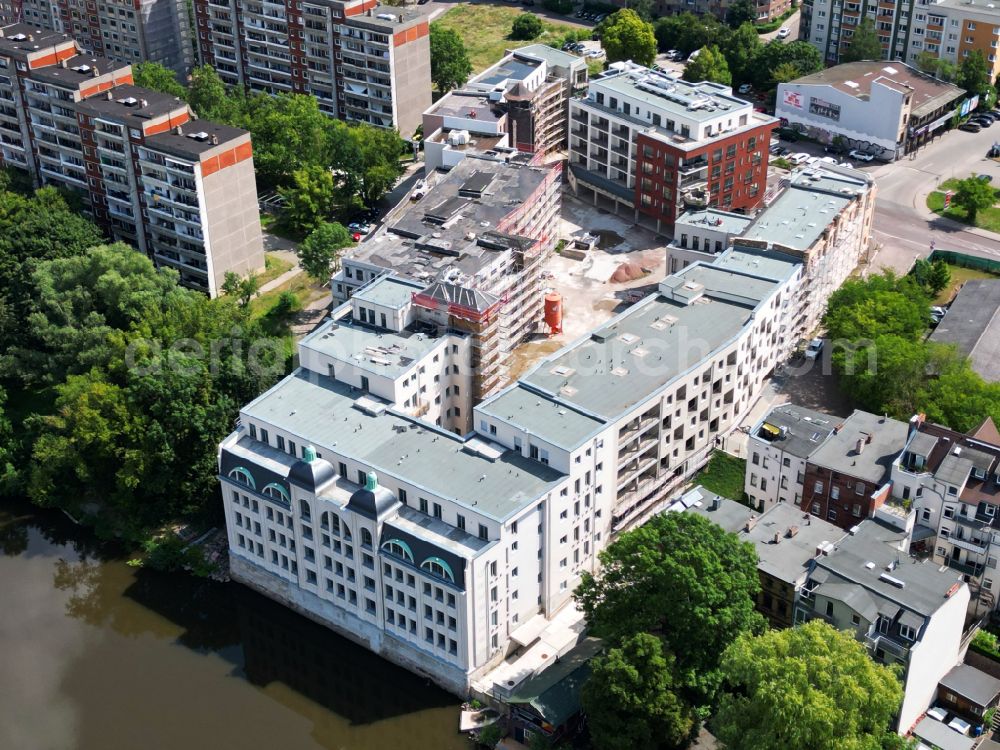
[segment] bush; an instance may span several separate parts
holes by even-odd
[[[996,635],[981,629],[976,633],[971,642],[969,648],[975,652],[995,660],[1000,661],[1000,646]]]
[[[510,37],[514,40],[532,40],[538,37],[543,31],[543,26],[541,21],[538,17],[531,13],[523,13],[516,18],[513,23]]]

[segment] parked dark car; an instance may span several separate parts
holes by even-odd
[[[979,133],[983,128],[978,124],[971,121],[965,123],[961,125],[958,129],[966,132]]]

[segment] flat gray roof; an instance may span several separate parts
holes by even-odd
[[[585,65],[585,60],[578,56],[544,44],[533,44],[511,50],[512,54],[516,56],[530,55],[545,60],[548,65],[562,67],[572,67],[581,65]]]
[[[961,574],[956,570],[927,561],[917,561],[909,557],[907,551],[897,549],[908,541],[906,533],[870,519],[862,522],[854,533],[843,537],[831,554],[816,558],[816,569],[811,577],[825,585],[841,583],[853,584],[864,589],[876,604],[879,612],[893,616],[903,607],[922,617],[932,616],[947,600],[947,595],[953,585],[961,580]],[[897,586],[886,577],[903,584]],[[886,569],[890,564],[895,565],[891,571]]]
[[[809,563],[816,555],[818,545],[823,542],[835,543],[846,534],[843,529],[806,513],[794,505],[780,503],[774,505],[761,515],[752,529],[739,535],[742,540],[752,542],[757,550],[759,560],[758,567],[761,571],[781,581],[794,584],[805,577]]]
[[[401,278],[390,276],[383,276],[353,294],[352,299],[394,309],[400,309],[411,303],[413,294],[422,290],[424,286]]]
[[[826,441],[811,457],[811,462],[834,471],[875,483],[881,483],[888,477],[892,463],[901,452],[906,442],[909,425],[894,419],[857,410],[843,424],[836,434],[831,435]],[[861,453],[856,452],[858,440],[866,441],[870,436],[871,442],[865,442]]]
[[[576,449],[605,425],[605,421],[582,413],[561,402],[534,391],[521,383],[517,383],[476,406],[477,414],[495,418],[524,429],[527,433],[558,447],[570,450]]]
[[[440,343],[440,337],[408,331],[396,332],[374,327],[354,320],[349,315],[324,323],[300,341],[300,347],[345,361],[354,366],[372,373],[392,378],[399,376],[416,366],[419,360]]]
[[[769,206],[761,213],[750,227],[742,234],[742,238],[766,241],[771,244],[780,245],[802,251],[809,249],[826,230],[828,226],[852,200],[862,188],[858,185],[845,184],[843,188],[850,193],[839,193],[821,185],[822,176],[813,185],[805,180],[794,182]]]
[[[644,68],[619,72],[612,68],[591,81],[591,89],[602,89],[639,100],[650,106],[675,114],[688,120],[702,122],[714,119],[727,112],[747,114],[752,111],[751,103],[733,96],[729,87],[707,81],[690,82]],[[689,108],[695,102],[700,103],[696,108]]]
[[[507,449],[494,460],[469,450],[467,442],[449,433],[391,410],[375,416],[354,406],[360,397],[371,398],[329,378],[300,368],[242,409],[242,421],[261,420],[298,437],[301,444],[313,443],[321,454],[335,453],[372,467],[381,476],[390,477],[455,502],[485,516],[502,521],[523,509],[555,487],[563,477],[558,471]]]
[[[712,208],[702,210],[690,210],[686,211],[678,217],[675,223],[675,235],[686,226],[695,229],[710,229],[727,233],[733,235],[737,235],[743,232],[753,221],[751,217],[741,214],[734,213]]]
[[[404,207],[403,213],[388,226],[363,242],[344,258],[394,270],[397,274],[429,284],[443,277],[445,273],[459,273],[457,278],[448,277],[457,285],[464,286],[469,278],[496,260],[499,253],[508,247],[530,247],[534,239],[514,236],[496,230],[497,225],[529,199],[551,173],[551,169],[493,160],[473,154],[464,159],[447,173],[423,198]]]
[[[939,683],[941,687],[963,697],[980,706],[989,706],[1000,692],[1000,680],[970,665],[960,664],[952,668]]]
[[[755,434],[785,452],[803,459],[808,458],[820,447],[841,419],[830,415],[791,404],[786,404],[774,408],[765,416]],[[777,429],[777,434],[765,427],[767,424]]]
[[[930,743],[940,750],[972,750],[976,744],[976,740],[963,735],[932,717],[924,716],[913,729],[913,734],[920,739]]]
[[[635,407],[689,369],[704,363],[707,352],[714,352],[735,338],[750,321],[757,305],[774,291],[776,283],[696,263],[665,280],[658,294],[651,294],[596,330],[541,361],[521,381],[583,411],[611,421]],[[704,297],[696,304],[684,304],[687,282],[704,285]]]
[[[961,354],[969,357],[972,368],[986,380],[992,382],[1000,381],[1000,279],[975,279],[965,282],[942,320],[930,337],[932,342],[955,345]]]
[[[684,510],[704,517],[711,521],[727,532],[736,533],[743,531],[748,521],[757,515],[752,509],[731,499],[720,496],[698,485],[682,495],[675,503],[668,506],[668,511]]]

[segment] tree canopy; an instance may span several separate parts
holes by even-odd
[[[624,60],[630,60],[642,65],[651,65],[656,57],[657,44],[652,25],[644,20],[633,10],[623,9],[612,14],[598,26],[602,43],[609,62]]]
[[[823,62],[820,53],[812,44],[802,41],[783,43],[777,40],[773,40],[767,44],[763,45],[750,63],[748,72],[752,83],[759,91],[772,91],[780,81],[776,78],[776,71],[786,70],[783,76],[795,71],[794,79],[823,69]]]
[[[638,633],[624,639],[620,647],[612,647],[603,655],[592,660],[590,676],[583,688],[582,705],[587,717],[594,746],[603,750],[666,749],[683,747],[693,725],[692,711],[677,694],[673,672],[673,658],[664,654],[661,642],[657,637],[646,633]]]
[[[593,633],[616,645],[635,633],[647,632],[662,638],[665,648],[676,657],[676,676],[694,705],[710,704],[720,683],[719,660],[722,651],[740,632],[760,630],[764,622],[754,609],[754,598],[759,588],[756,550],[703,517],[685,513],[660,514],[642,526],[624,534],[599,554],[603,569],[598,578],[586,573],[575,594]]]
[[[752,24],[757,18],[757,8],[753,0],[735,0],[729,6],[726,12],[725,18],[726,22],[730,27],[735,29],[747,23]]]
[[[726,60],[718,48],[713,45],[702,48],[697,58],[686,65],[683,75],[684,80],[695,82],[702,81],[709,81],[728,85],[732,84],[732,77]]]
[[[717,736],[729,750],[785,750],[789,748],[836,748],[846,750],[879,750],[892,731],[889,726],[902,701],[903,691],[892,669],[874,662],[850,633],[842,632],[817,619],[789,629],[769,631],[761,635],[742,634],[726,650],[721,663],[727,684],[712,724]]]
[[[959,181],[955,189],[952,199],[953,204],[966,210],[967,222],[974,224],[979,211],[993,206],[997,201],[996,191],[990,183],[984,180],[980,180],[977,176],[972,175]]]
[[[285,200],[283,220],[287,225],[304,234],[312,231],[319,226],[331,215],[336,195],[336,188],[333,176],[330,170],[317,165],[312,165],[293,172],[291,185],[280,189],[280,194]]]
[[[978,95],[985,95],[991,86],[991,67],[988,63],[983,52],[978,49],[974,49],[959,63],[954,82],[971,96]]]
[[[151,61],[144,61],[132,65],[133,81],[136,86],[144,87],[183,99],[187,97],[187,90],[178,80],[175,72],[159,63]]]
[[[324,222],[314,229],[298,247],[298,253],[300,264],[309,275],[324,282],[328,281],[331,271],[339,267],[339,250],[351,244],[352,240],[351,233],[341,224],[334,222]]]
[[[924,337],[929,323],[930,291],[941,279],[935,279],[932,265],[926,279],[921,265],[914,274],[899,279],[889,271],[863,279],[850,279],[831,296],[824,321],[833,344],[832,362],[840,377],[840,385],[859,407],[875,413],[886,413],[904,421],[917,412],[924,412],[931,420],[964,432],[977,427],[987,415],[1000,421],[1000,384],[984,382],[972,369],[968,361],[953,347],[925,341]]]
[[[847,49],[841,53],[839,59],[841,63],[869,60],[879,60],[883,58],[883,50],[873,22],[870,18],[864,17],[855,29],[853,34],[850,38],[850,43]]]
[[[510,37],[513,40],[532,40],[538,37],[543,31],[543,27],[540,19],[533,13],[525,12],[517,16],[513,22]]]
[[[439,23],[430,23],[431,80],[441,94],[446,93],[465,84],[472,72],[472,66],[462,39],[454,29],[443,28]]]
[[[723,43],[719,46],[725,58],[734,83],[749,82],[752,63],[763,47],[759,35],[751,23],[744,23],[727,36]]]

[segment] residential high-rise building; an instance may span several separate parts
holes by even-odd
[[[507,161],[476,156],[466,157],[415,203],[394,214],[383,229],[341,258],[341,269],[330,280],[334,299],[346,300],[380,276],[392,273],[418,282],[424,288],[414,298],[420,320],[443,329],[462,330],[472,337],[472,395],[476,402],[497,391],[503,383],[512,349],[542,329],[543,287],[542,270],[557,241],[562,166],[534,166],[525,154]],[[471,429],[469,409],[452,425],[461,435]]]
[[[1000,70],[1000,60],[996,45],[1000,37],[1000,12],[990,0],[939,0],[935,2],[908,0],[875,3],[864,0],[804,0],[801,13],[800,38],[813,44],[823,55],[828,64],[837,63],[859,24],[866,18],[871,20],[882,43],[884,59],[915,65],[922,53],[929,53],[932,57],[959,64],[974,50],[981,51],[991,69],[991,79],[995,79]]]
[[[410,137],[421,122],[422,113],[431,103],[429,28],[426,16],[407,9],[382,7],[374,0],[195,0],[198,48],[202,61],[213,66],[227,84],[243,86],[249,90],[273,94],[285,92],[314,95],[325,113],[341,119],[397,129],[403,137]]]
[[[40,30],[53,31],[70,35],[88,54],[128,63],[153,61],[172,69],[180,76],[186,75],[194,63],[192,36],[193,18],[189,17],[188,5],[182,0],[102,0],[97,3],[77,0],[0,0],[0,25],[22,23]]]
[[[775,118],[756,112],[750,103],[734,97],[730,87],[710,82],[692,83],[630,63],[613,63],[603,75],[590,81],[586,96],[570,101],[570,169],[576,191],[615,211],[631,214],[636,221],[659,231],[670,232],[683,209],[709,206],[728,210],[753,210],[764,198],[771,131],[778,125]]]
[[[565,147],[569,96],[587,86],[587,66],[585,58],[544,45],[537,44],[509,51],[500,61],[456,90],[449,92],[423,113],[425,170],[448,169],[470,153],[482,153],[508,149],[541,154]]]
[[[184,284],[214,295],[219,292],[227,270],[242,274],[263,268],[264,262],[250,134],[243,130],[196,119],[182,100],[132,85],[131,66],[81,54],[77,43],[61,34],[16,25],[5,27],[0,42],[0,163],[26,170],[37,185],[52,184],[79,192],[93,220],[113,238],[131,243],[158,264],[177,269]]]

